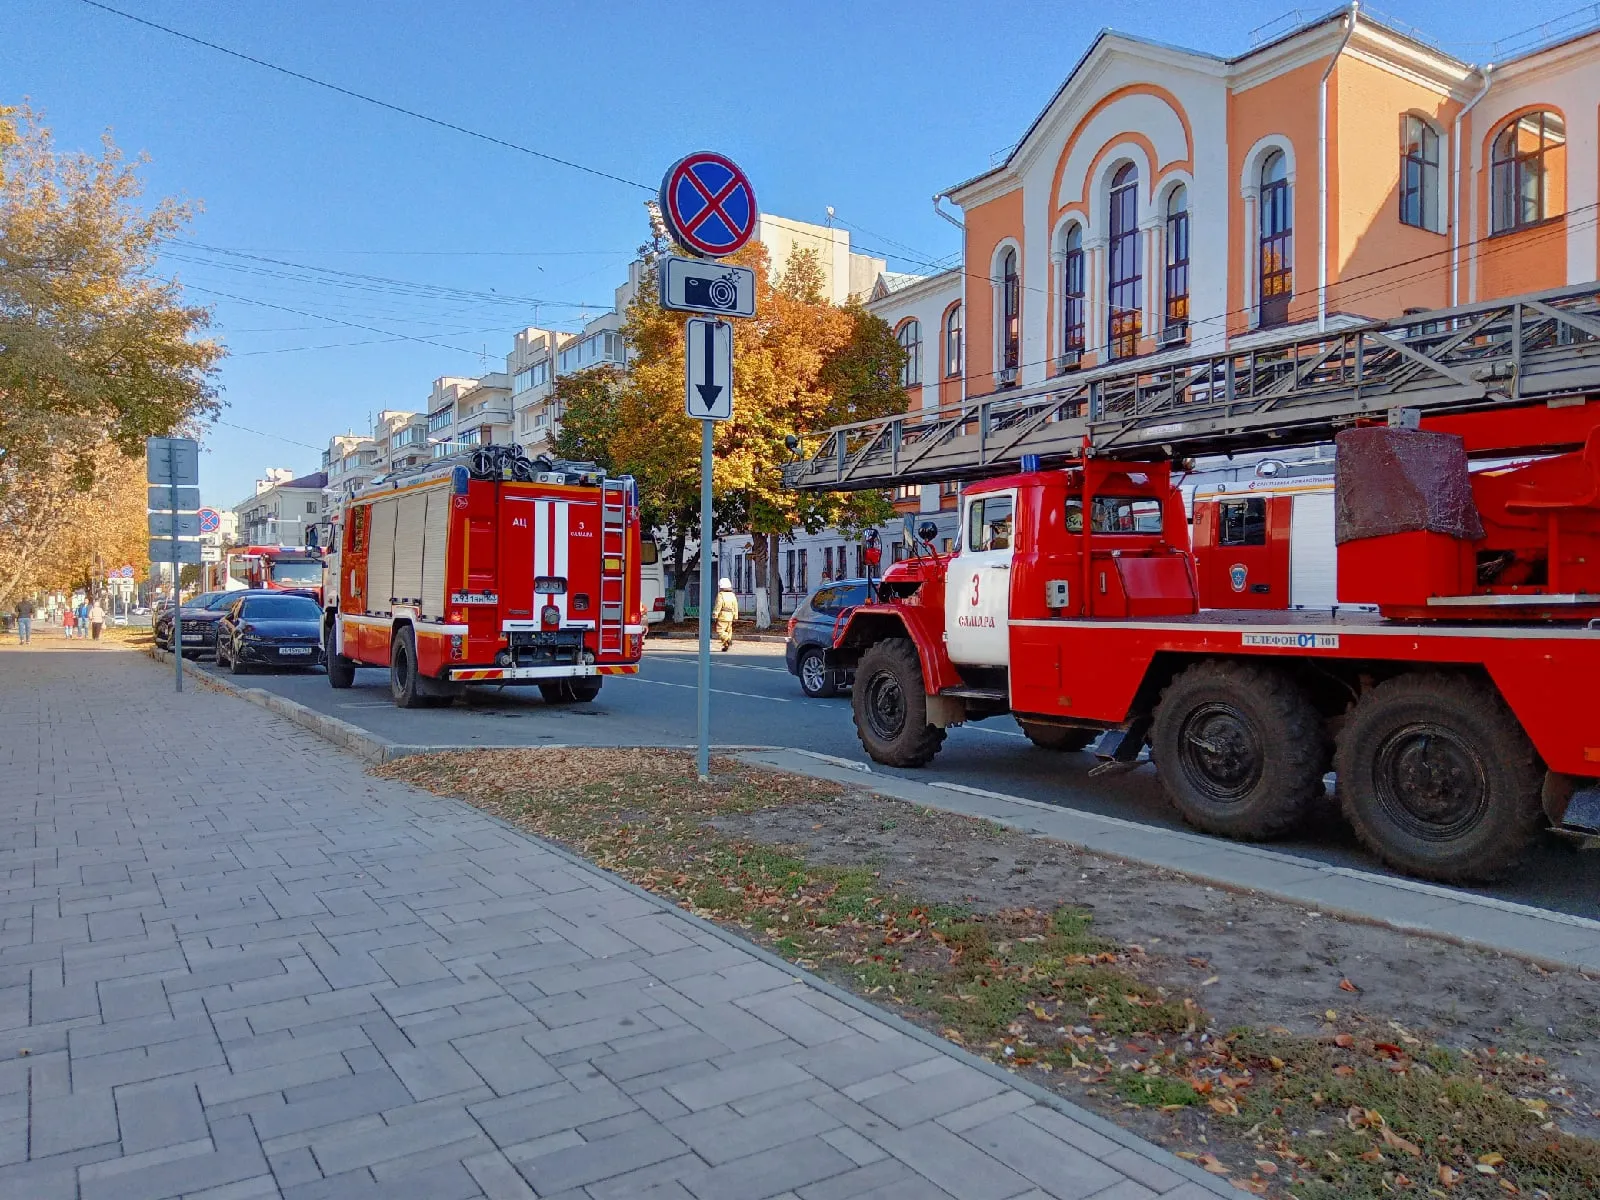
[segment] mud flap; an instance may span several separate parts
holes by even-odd
[[[1592,781],[1587,786],[1574,787],[1560,815],[1551,814],[1555,830],[1559,834],[1576,839],[1584,849],[1600,848],[1600,784]],[[1547,783],[1547,796],[1550,789]]]
[[[1090,778],[1130,771],[1138,766],[1138,757],[1148,737],[1152,722],[1148,716],[1135,719],[1126,729],[1111,729],[1102,734],[1091,751],[1100,762],[1089,772]]]

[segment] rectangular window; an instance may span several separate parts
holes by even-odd
[[[798,569],[797,590],[803,592],[809,590],[808,552],[803,548],[798,551]]]
[[[900,502],[919,500],[921,492],[921,485],[901,485],[895,489],[894,497],[895,501]]]
[[[309,515],[318,513],[319,509],[318,502],[312,501],[307,501],[305,511]]]
[[[1162,502],[1156,498],[1097,496],[1092,500],[1091,515],[1091,532],[1097,534],[1134,534],[1159,535],[1162,531]],[[1070,533],[1082,533],[1082,500],[1074,497],[1065,501],[1065,529]]]
[[[795,586],[796,566],[796,550],[788,550],[786,554],[785,569],[784,576],[787,590],[792,592],[796,590]]]
[[[1400,191],[1400,219],[1404,224],[1439,232],[1438,201],[1440,166],[1440,139],[1438,133],[1422,118],[1409,114],[1404,118]]]
[[[1219,546],[1258,546],[1266,544],[1266,499],[1258,497],[1221,502],[1218,506]]]
[[[969,503],[966,548],[969,553],[1011,548],[1013,504],[1011,495],[981,497]]]

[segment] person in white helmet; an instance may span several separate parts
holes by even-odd
[[[715,635],[723,652],[730,651],[734,638],[734,626],[739,610],[738,601],[731,582],[726,576],[719,580],[717,597],[712,612],[712,618]]]

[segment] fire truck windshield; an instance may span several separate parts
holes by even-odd
[[[293,585],[316,585],[322,582],[322,563],[314,561],[277,561],[271,565],[271,577],[274,582]]]
[[[1146,497],[1129,497],[1095,496],[1092,501],[1091,532],[1099,534],[1160,534],[1162,530],[1162,505],[1158,499]],[[1082,532],[1082,502],[1076,498],[1067,498],[1065,513],[1065,527],[1068,532],[1077,533]]]

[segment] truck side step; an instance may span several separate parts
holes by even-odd
[[[1133,722],[1127,729],[1107,729],[1095,743],[1092,752],[1100,762],[1089,771],[1090,778],[1131,771],[1139,765],[1138,758],[1147,738],[1151,722],[1148,718],[1142,718]]]
[[[1578,789],[1573,792],[1555,832],[1576,839],[1584,850],[1600,847],[1600,783]]]
[[[1002,689],[971,687],[964,686],[940,689],[939,695],[944,696],[986,701],[997,703],[1004,705],[1008,702],[1007,693]]]

